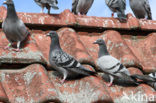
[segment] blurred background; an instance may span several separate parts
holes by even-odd
[[[94,2],[92,6],[87,15],[90,16],[106,17],[111,17],[111,12],[107,6],[106,7],[105,0],[94,0]],[[15,5],[17,13],[18,12],[27,12],[40,13],[41,9],[34,1],[35,0],[14,0]],[[51,9],[51,13],[59,14],[60,13],[66,9],[70,9],[71,11],[72,4],[72,0],[58,0],[58,4],[59,10],[55,10]],[[151,8],[153,20],[156,20],[156,12],[155,14],[156,6],[156,0],[149,0]],[[126,15],[128,13],[132,13],[132,12],[129,5],[129,0],[125,0],[127,1],[126,11]],[[0,0],[0,1],[1,6],[4,0]],[[45,10],[44,10],[46,14],[47,12],[46,8]]]

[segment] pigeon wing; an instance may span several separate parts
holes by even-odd
[[[20,41],[22,41],[26,38],[29,33],[29,32],[22,20],[18,19],[17,23],[18,24],[14,26],[17,26],[17,35],[19,35],[20,39]]]
[[[58,1],[56,0],[47,0],[47,2],[46,3],[50,5],[52,8],[57,10],[58,9],[59,9],[57,5],[58,3]]]
[[[110,55],[108,56],[104,56],[100,57],[97,61],[97,64],[98,66],[101,70],[102,71],[106,73],[110,73],[110,74],[114,75],[113,72],[118,71],[113,69],[116,67],[119,63],[120,65],[120,61]]]
[[[41,8],[43,4],[42,1],[43,0],[34,0],[38,6],[39,5]]]
[[[114,2],[113,0],[111,4],[110,2],[110,7],[115,9],[119,11],[121,11],[121,9],[125,10],[126,6],[126,4],[125,0],[114,0]]]
[[[69,70],[80,74],[87,75],[91,75],[95,74],[95,72],[88,70],[84,67],[75,59],[70,55],[62,51],[58,51],[54,54],[56,55],[53,55],[53,59],[56,65],[60,67],[62,67]]]

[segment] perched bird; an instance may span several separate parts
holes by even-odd
[[[152,20],[151,7],[150,9],[149,1],[147,0],[129,0],[130,4],[130,6],[132,10],[136,17],[140,19],[143,18],[143,19],[146,18]]]
[[[126,1],[124,0],[105,0],[106,4],[110,9],[113,13],[112,14],[113,17],[115,12],[116,12],[118,17],[121,23],[122,22],[126,22],[127,20],[127,18],[125,14],[126,5]]]
[[[33,0],[42,8],[41,13],[43,13],[44,9],[45,6],[47,10],[48,8],[48,14],[50,14],[50,10],[51,6],[52,8],[57,10],[58,9],[59,9],[57,5],[58,3],[58,1],[56,0]]]
[[[122,65],[120,61],[112,56],[111,56],[107,50],[107,48],[105,43],[103,39],[99,39],[97,40],[92,44],[98,44],[99,46],[99,50],[98,54],[97,65],[100,69],[100,70],[106,74],[110,75],[109,76],[110,84],[109,82],[108,86],[111,86],[115,78],[121,79],[122,78],[126,76],[127,76],[128,80],[127,78],[127,81],[130,81],[134,83],[135,84],[137,84],[134,79],[130,77],[130,74],[128,70],[124,65]],[[125,77],[124,79],[126,79]]]
[[[94,1],[95,0],[72,0],[72,11],[74,14],[85,15],[86,15],[89,10],[91,7]]]
[[[8,46],[5,47],[5,49],[6,49],[13,45],[13,43],[17,43],[17,49],[14,50],[19,51],[20,45],[22,41],[26,40],[27,36],[28,36],[29,32],[22,20],[19,19],[16,13],[15,7],[13,1],[11,0],[7,0],[2,3],[7,5],[7,15],[3,23],[2,24],[2,29],[4,32],[9,42]]]
[[[130,76],[137,79],[144,81],[142,82],[145,83],[149,85],[155,89],[156,91],[156,72],[152,73],[148,74],[150,75],[141,75],[135,74]]]
[[[60,46],[59,39],[57,32],[53,31],[51,31],[46,35],[49,36],[50,36],[51,40],[50,50],[49,55],[49,61],[52,67],[54,67],[57,71],[63,75],[62,84],[66,79],[66,78],[70,76],[71,74],[73,77],[72,73],[84,75],[85,76],[94,75],[97,73],[93,71],[91,71],[87,69],[83,66],[73,57],[62,50]]]

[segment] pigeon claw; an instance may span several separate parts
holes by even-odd
[[[18,52],[22,51],[18,48],[17,49],[13,49],[13,51]]]
[[[10,48],[11,47],[7,46],[3,48],[5,49],[5,50]]]
[[[78,16],[82,16],[80,12],[78,12]]]
[[[112,86],[112,83],[108,83],[107,86],[110,87]]]
[[[64,84],[65,80],[63,78],[61,81],[61,84]]]
[[[111,15],[114,19],[114,13],[113,13]]]
[[[11,45],[10,43],[5,47],[3,48],[5,49],[9,49]]]

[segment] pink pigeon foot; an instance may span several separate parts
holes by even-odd
[[[81,16],[81,14],[82,13],[78,12],[78,16]]]
[[[62,84],[65,83],[65,79],[62,79],[61,82]]]
[[[13,51],[20,52],[21,51],[18,47],[17,49],[13,49]]]
[[[114,18],[114,14],[113,12],[111,16]]]
[[[11,45],[10,43],[5,47],[3,48],[5,49],[9,49]]]
[[[107,86],[110,87],[112,86],[112,83],[108,83]]]

